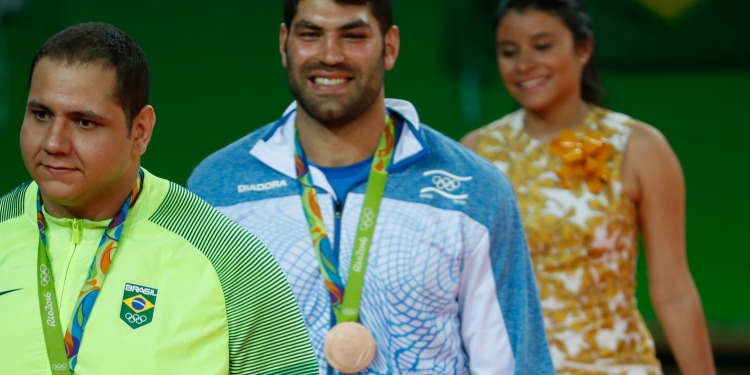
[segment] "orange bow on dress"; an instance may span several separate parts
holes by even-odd
[[[594,131],[589,131],[582,137],[578,139],[573,131],[565,128],[559,138],[551,142],[552,151],[563,159],[563,164],[556,172],[564,188],[571,189],[575,188],[581,179],[584,179],[591,192],[597,194],[605,183],[610,180],[610,173],[606,165],[613,152],[613,148],[604,137]]]

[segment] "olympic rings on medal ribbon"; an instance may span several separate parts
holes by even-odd
[[[40,284],[43,286],[47,286],[49,283],[50,279],[50,275],[48,267],[46,265],[42,264],[39,269],[40,273]]]
[[[65,364],[63,364],[57,363],[59,364],[54,364],[51,366],[52,370],[58,371],[62,371],[67,369],[69,367]]]
[[[373,224],[374,226],[375,215],[371,208],[367,207],[363,211],[361,215],[361,219],[360,230],[367,230],[372,227]]]

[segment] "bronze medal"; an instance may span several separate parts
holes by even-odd
[[[324,351],[326,359],[331,366],[342,373],[357,373],[367,368],[374,358],[376,347],[374,338],[368,329],[361,324],[353,322],[344,322],[338,324],[331,329],[324,340]]]

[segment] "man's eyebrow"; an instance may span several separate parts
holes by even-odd
[[[348,30],[365,27],[369,29],[371,28],[370,24],[360,19],[358,19],[347,23],[343,25],[338,28],[340,30]],[[300,28],[309,29],[317,31],[322,31],[323,27],[312,22],[305,20],[301,20],[294,25],[295,28]]]
[[[96,112],[89,110],[78,110],[74,111],[66,112],[65,115],[71,117],[80,117],[92,119],[104,119],[104,116]],[[27,109],[39,110],[52,113],[52,110],[48,106],[37,100],[31,99],[27,104]]]
[[[363,20],[359,19],[345,24],[338,29],[345,30],[349,30],[357,28],[362,28],[362,27],[370,29],[371,25]]]
[[[66,115],[70,117],[80,117],[90,119],[99,120],[104,119],[104,116],[99,114],[99,113],[89,110],[80,110],[78,111],[74,111],[66,112]]]
[[[40,102],[36,100],[32,99],[27,104],[27,108],[29,109],[33,109],[42,110],[47,112],[51,112],[51,110],[47,106]]]
[[[323,29],[322,27],[309,21],[305,20],[301,20],[295,24],[293,28],[299,28],[312,29],[318,31],[322,31]]]

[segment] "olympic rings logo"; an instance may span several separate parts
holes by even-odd
[[[68,366],[65,364],[57,363],[59,364],[52,364],[51,366],[52,370],[57,371],[63,371],[68,369]]]
[[[341,311],[344,316],[356,316],[358,313],[358,309],[350,308],[343,308]]]
[[[449,177],[441,176],[433,176],[432,181],[433,183],[438,189],[451,192],[459,188],[461,185],[460,181]]]
[[[137,324],[140,325],[144,323],[148,320],[148,317],[144,315],[134,314],[130,313],[126,313],[125,316],[129,323]]]
[[[364,231],[370,229],[374,224],[375,219],[375,215],[371,208],[367,207],[363,211],[361,215],[361,221],[359,229]]]
[[[42,286],[46,286],[49,284],[50,280],[50,275],[48,267],[46,265],[42,264],[39,269],[40,275],[39,274],[40,279],[40,283]]]

